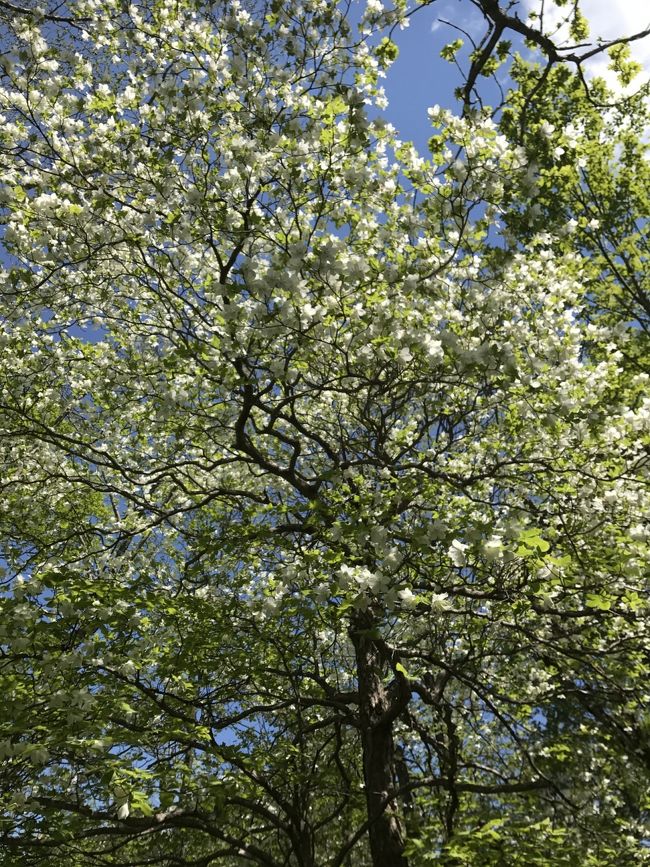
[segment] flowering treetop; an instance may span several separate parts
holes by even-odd
[[[429,856],[471,860],[505,822],[503,856],[553,864],[587,850],[585,864],[607,864],[614,839],[638,857],[642,776],[647,630],[643,564],[647,551],[645,462],[650,413],[639,322],[603,304],[601,286],[626,286],[587,239],[614,235],[618,250],[630,240],[613,215],[578,205],[589,185],[606,188],[621,135],[614,117],[591,116],[564,83],[575,117],[562,126],[536,114],[517,137],[530,67],[518,60],[521,88],[499,126],[487,111],[431,111],[431,154],[421,156],[378,115],[379,75],[391,52],[355,34],[340,9],[324,2],[202,4],[79,0],[68,13],[7,17],[15,44],[2,61],[2,207],[5,278],[0,389],[4,500],[0,509],[4,570],[2,661],[8,712],[3,718],[3,843],[30,863],[135,864],[147,854],[164,864],[407,865]],[[548,830],[548,849],[531,851],[528,827]],[[376,25],[381,4],[368,4],[362,27]]]

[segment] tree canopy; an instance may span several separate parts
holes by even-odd
[[[431,105],[429,154],[420,154],[383,118],[381,79],[397,55],[390,29],[422,12],[369,0],[357,24],[346,7],[321,0],[137,0],[79,0],[32,10],[1,0],[0,213],[3,278],[0,324],[0,686],[0,864],[5,865],[380,867],[536,865],[611,867],[649,863],[648,557],[649,359],[647,85],[621,99],[583,71],[584,58],[607,49],[623,86],[634,78],[626,42],[564,48],[512,6],[477,0],[488,29],[471,56],[457,114]],[[509,91],[500,105],[489,107],[476,82],[497,72]],[[584,43],[586,22],[571,3],[573,37]]]

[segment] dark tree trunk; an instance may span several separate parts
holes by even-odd
[[[359,703],[364,775],[368,817],[370,824],[368,833],[373,867],[409,867],[404,852],[405,841],[402,825],[399,818],[397,800],[389,795],[394,789],[394,750],[392,728],[395,717],[395,704],[401,697],[390,696],[382,681],[382,659],[375,642],[368,637],[368,628],[351,632],[356,654],[359,694]]]

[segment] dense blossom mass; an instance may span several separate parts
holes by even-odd
[[[647,863],[650,740],[647,582],[650,414],[648,351],[646,104],[642,94],[618,105],[600,81],[588,85],[563,65],[526,62],[502,42],[491,62],[509,64],[511,92],[499,112],[467,102],[460,115],[432,106],[429,154],[421,154],[384,119],[381,81],[397,50],[386,33],[413,11],[369,0],[357,26],[327,1],[76,0],[35,14],[1,2],[0,110],[2,311],[0,317],[0,607],[0,862],[9,865],[294,865],[298,867],[418,867],[422,865],[631,865]],[[618,47],[612,61],[623,80],[633,72]]]

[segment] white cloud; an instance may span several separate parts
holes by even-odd
[[[443,29],[446,38],[450,39],[463,38],[466,42],[466,36],[479,40],[485,31],[485,18],[476,8],[468,4],[463,10],[463,16],[459,17],[457,5],[444,5],[434,8],[437,16],[431,23],[431,34]],[[457,29],[453,24],[458,25],[462,30]]]
[[[589,41],[596,45],[599,38],[607,41],[641,32],[650,26],[650,8],[638,0],[582,0],[580,7],[590,26]],[[607,69],[609,58],[604,53],[587,62],[587,74],[603,76],[610,85],[619,90],[614,73]],[[547,33],[555,29],[571,9],[570,3],[560,9],[548,1],[544,5],[544,29]],[[650,36],[630,44],[633,58],[643,65],[645,76],[650,75]],[[565,25],[554,38],[556,42],[572,43]],[[528,11],[540,11],[540,0],[524,0],[524,4]],[[641,82],[640,75],[633,83],[635,90]]]

